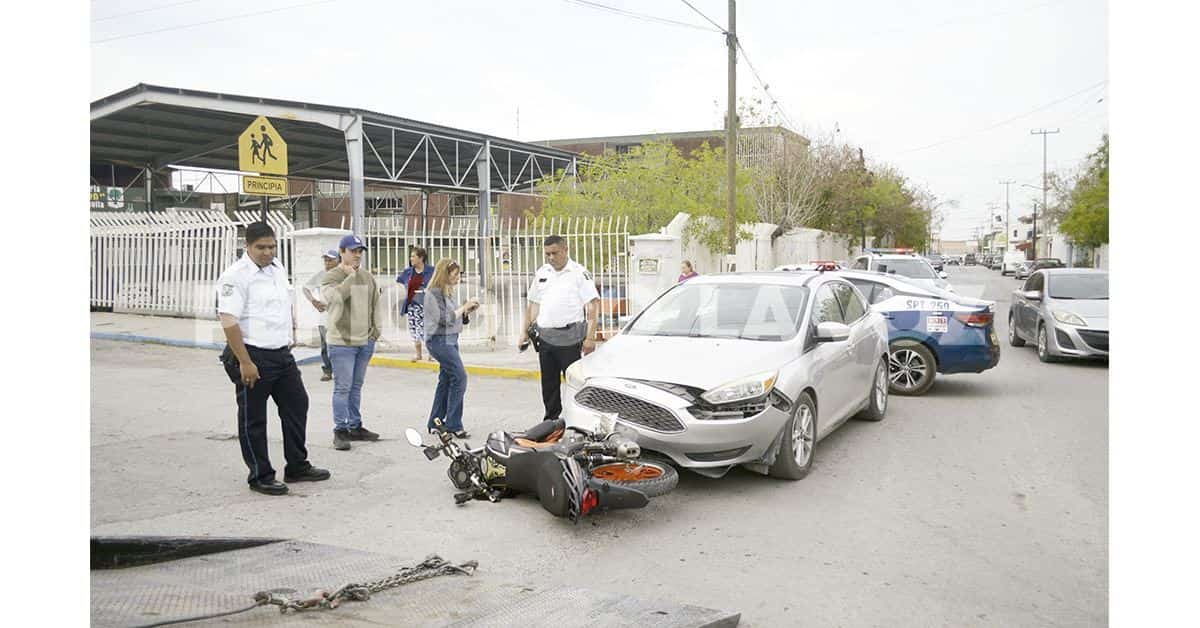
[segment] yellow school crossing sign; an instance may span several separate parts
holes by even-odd
[[[288,167],[287,144],[266,117],[258,116],[238,138],[239,170],[258,173],[262,175],[287,175]]]

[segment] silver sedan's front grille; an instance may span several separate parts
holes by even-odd
[[[616,413],[621,420],[646,427],[659,432],[680,432],[685,428],[672,413],[663,407],[611,390],[590,386],[582,389],[575,397],[576,403],[601,412]]]

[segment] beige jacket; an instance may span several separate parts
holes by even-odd
[[[326,273],[321,283],[321,295],[327,306],[328,321],[326,341],[331,345],[354,346],[365,346],[369,340],[374,341],[380,337],[381,324],[380,291],[372,274],[361,268],[350,275],[339,265]]]

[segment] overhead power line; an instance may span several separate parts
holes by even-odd
[[[757,70],[749,59],[748,55],[742,46],[739,39],[736,43],[738,49],[754,77],[764,92],[770,100],[772,105],[778,110],[787,126],[795,131],[796,126],[789,115],[774,95],[770,93],[769,86],[761,77]]]
[[[610,12],[639,20],[711,32],[716,32],[723,33],[724,29],[719,28],[715,30],[701,25],[648,15],[588,0],[562,0],[566,2],[586,7]]]
[[[153,34],[202,26],[217,23],[274,13],[332,2],[335,0],[316,0],[316,1],[293,5],[262,11],[229,16],[206,21],[186,24],[116,36],[90,41],[92,45]]]
[[[904,154],[924,150],[969,137],[1013,122],[1056,105],[1093,90],[1100,86],[1105,85],[1109,82],[1105,80],[1087,87],[1064,97],[1026,112],[998,122],[991,125],[955,136],[930,144],[901,151],[896,154]]]
[[[707,21],[715,26],[719,31],[723,33],[727,32],[727,29],[716,22],[700,11],[693,5],[687,0],[681,0],[682,2]]]

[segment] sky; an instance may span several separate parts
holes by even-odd
[[[436,2],[357,0],[91,0],[91,99],[97,99],[141,83],[361,108],[526,141],[720,128],[726,90],[725,38],[710,21],[727,24],[727,1],[715,0],[659,0],[443,0]],[[747,57],[738,59],[738,96],[774,100],[792,129],[812,138],[830,136],[863,149],[869,162],[890,164],[947,202],[941,239],[967,239],[1004,203],[1004,179],[1018,182],[1008,188],[1012,219],[1028,213],[1042,177],[1042,137],[1029,134],[1035,128],[1061,129],[1047,138],[1049,170],[1077,169],[1108,128],[1108,5],[1088,0],[863,0],[842,2],[742,0],[737,5],[737,35]],[[638,14],[633,16],[599,8],[598,4]],[[750,65],[770,90],[766,97]]]

